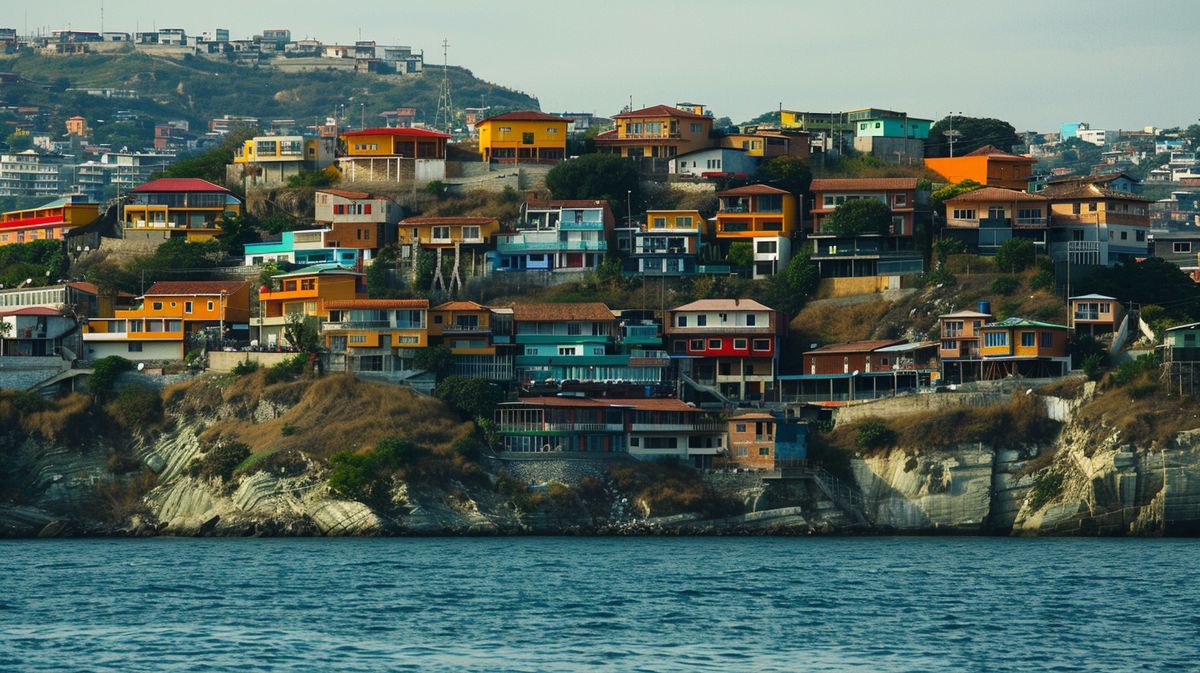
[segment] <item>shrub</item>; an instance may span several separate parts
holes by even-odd
[[[1016,278],[1009,276],[1004,276],[994,280],[991,287],[992,292],[1001,295],[1011,295],[1019,287],[1019,283]]]
[[[1029,500],[1030,508],[1036,511],[1061,493],[1063,482],[1063,476],[1055,472],[1043,472],[1036,479],[1029,493]]]
[[[259,362],[246,359],[235,364],[231,371],[234,376],[241,377],[253,373],[259,369]]]
[[[1034,244],[1029,240],[1021,238],[1012,238],[1001,245],[995,257],[996,264],[999,270],[1006,272],[1021,272],[1033,265],[1036,258],[1036,252]]]
[[[439,382],[433,394],[465,418],[480,418],[491,419],[497,405],[504,400],[504,391],[500,386],[486,379],[474,377],[450,376]]]
[[[107,405],[106,410],[121,426],[129,430],[139,431],[147,429],[161,421],[163,412],[161,398],[157,391],[144,386],[136,385],[127,385],[122,387],[114,399]]]
[[[1034,290],[1044,290],[1053,289],[1055,285],[1055,276],[1053,272],[1049,270],[1043,269],[1035,274],[1029,281],[1030,288]]]
[[[1094,381],[1099,379],[1104,365],[1104,355],[1096,353],[1090,353],[1082,359],[1081,367],[1089,379]]]
[[[939,238],[935,243],[934,247],[936,258],[939,263],[943,263],[952,255],[963,254],[967,251],[965,243],[959,239],[951,237]]]
[[[439,379],[443,378],[453,364],[454,357],[449,347],[441,345],[427,347],[417,350],[414,356],[414,367],[431,372]]]
[[[1152,371],[1158,367],[1160,361],[1156,355],[1142,355],[1136,359],[1121,363],[1111,375],[1110,380],[1113,385],[1123,387],[1133,382],[1144,373]]]
[[[891,211],[885,204],[874,199],[853,199],[839,205],[822,226],[821,233],[829,233],[841,236],[856,236],[864,234],[872,234],[887,235],[891,222]]]
[[[269,385],[281,382],[293,380],[303,373],[308,358],[306,354],[301,353],[288,358],[279,363],[268,368],[265,377],[265,383]]]
[[[188,471],[191,476],[208,478],[219,477],[223,482],[231,479],[235,469],[249,457],[251,452],[247,445],[239,442],[220,442],[211,447],[200,457],[192,461]]]
[[[286,437],[287,436],[291,436],[296,434],[301,430],[296,426],[289,423],[285,423],[281,429],[281,435]]]
[[[391,476],[399,470],[413,466],[416,462],[430,454],[428,450],[404,438],[384,438],[373,448],[365,452],[343,451],[333,454],[329,461],[331,467],[327,480],[332,490],[341,495],[374,504],[384,504],[387,498],[387,487]]]
[[[873,451],[888,448],[894,445],[897,439],[897,433],[879,420],[867,420],[859,425],[856,438],[856,444],[861,450]]]
[[[103,399],[109,397],[112,393],[117,377],[122,373],[132,369],[133,365],[130,361],[118,356],[109,356],[95,361],[93,365],[93,371],[88,382],[88,388],[94,398]]]

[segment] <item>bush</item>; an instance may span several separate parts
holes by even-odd
[[[1034,290],[1052,290],[1055,285],[1055,276],[1053,272],[1049,270],[1043,269],[1036,274],[1030,279],[1029,284],[1030,288]]]
[[[1036,251],[1033,242],[1022,238],[1012,238],[1001,245],[995,257],[997,266],[1001,271],[1014,273],[1023,271],[1034,264],[1036,257]]]
[[[1103,369],[1105,357],[1101,354],[1096,353],[1092,353],[1085,356],[1082,360],[1081,367],[1087,376],[1089,380],[1095,381],[1099,379]]]
[[[1110,381],[1113,385],[1122,387],[1132,383],[1143,374],[1157,369],[1160,360],[1156,354],[1140,356],[1136,359],[1121,363],[1115,371],[1111,374]]]
[[[452,376],[440,381],[433,394],[465,418],[480,418],[491,419],[498,404],[504,401],[505,395],[501,387],[487,379],[472,377]]]
[[[428,371],[434,374],[438,379],[442,379],[450,369],[454,361],[454,357],[449,347],[441,345],[427,347],[417,350],[414,356],[414,367]]]
[[[251,374],[258,370],[259,366],[258,362],[247,359],[247,360],[240,361],[232,368],[231,373],[235,376],[239,377]]]
[[[367,452],[341,451],[332,455],[329,462],[331,467],[327,480],[332,490],[341,495],[374,504],[384,504],[387,499],[387,489],[391,476],[398,470],[412,466],[419,460],[429,455],[428,450],[405,439],[387,437]]]
[[[890,428],[880,420],[867,420],[859,425],[856,438],[856,444],[860,449],[868,451],[875,451],[893,446],[897,439],[897,433]]]
[[[887,235],[891,224],[891,211],[888,206],[875,199],[853,199],[839,205],[822,226],[821,233],[829,233],[841,236],[857,236],[863,234],[874,234]]]
[[[111,396],[117,378],[121,373],[132,370],[133,365],[130,361],[118,356],[110,356],[94,361],[93,366],[93,372],[88,381],[88,390],[96,399],[105,399]]]
[[[161,421],[163,412],[161,398],[157,391],[141,385],[127,385],[122,387],[114,399],[106,408],[109,414],[123,427],[129,430],[138,431],[145,430]]]
[[[281,428],[281,435],[286,437],[287,436],[291,436],[296,434],[301,430],[296,426],[289,423],[285,423]]]
[[[202,456],[193,460],[189,467],[188,473],[194,477],[210,478],[217,477],[224,481],[230,480],[235,469],[249,457],[251,452],[247,445],[239,442],[220,442],[206,451]]]
[[[942,264],[952,255],[967,253],[966,245],[962,240],[951,237],[945,237],[937,240],[934,245],[934,249],[937,261]]]
[[[269,385],[281,382],[293,380],[300,376],[303,372],[308,359],[307,355],[302,353],[288,358],[281,362],[268,368],[265,378],[265,383]]]
[[[1043,472],[1036,479],[1029,492],[1029,503],[1031,510],[1036,511],[1061,493],[1064,479],[1061,474],[1053,472]]]
[[[995,279],[992,284],[991,289],[993,293],[1001,295],[1011,295],[1019,286],[1019,281],[1015,278],[1010,276],[1006,276]]]

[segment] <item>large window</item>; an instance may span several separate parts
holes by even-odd
[[[1021,332],[1021,347],[1034,347],[1036,344],[1036,332]]]
[[[985,345],[988,347],[1008,347],[1008,334],[1005,332],[989,332],[985,334]]]

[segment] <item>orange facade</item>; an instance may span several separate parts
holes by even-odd
[[[728,422],[728,437],[729,455],[727,460],[730,464],[753,469],[769,469],[775,466],[775,431],[776,419],[768,413],[751,413],[731,418]]]
[[[67,232],[74,228],[88,224],[98,217],[99,208],[98,204],[75,202],[70,196],[34,208],[7,212],[0,214],[0,245],[29,242],[39,240],[63,240]]]
[[[928,158],[924,160],[926,167],[952,183],[970,180],[989,186],[1017,190],[1023,190],[1027,188],[1036,160],[1029,157],[1008,153],[991,146],[987,146],[963,156],[950,158]]]

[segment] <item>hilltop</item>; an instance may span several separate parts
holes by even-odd
[[[251,116],[263,119],[287,118],[305,122],[331,115],[336,104],[346,104],[348,117],[354,122],[361,103],[368,123],[378,122],[378,114],[401,106],[417,108],[419,121],[432,121],[437,105],[441,67],[431,67],[427,72],[401,76],[332,71],[294,73],[189,55],[178,59],[131,52],[46,57],[28,52],[0,58],[0,69],[17,73],[28,82],[0,90],[7,104],[40,105],[56,109],[63,118],[79,113],[90,120],[109,119],[118,110],[133,110],[154,121],[184,118],[200,129],[209,119],[226,114]],[[454,99],[461,104],[484,104],[499,110],[539,108],[536,97],[477,78],[466,68],[451,65],[449,72]],[[127,89],[137,92],[139,99],[113,99],[65,90],[82,87]]]

